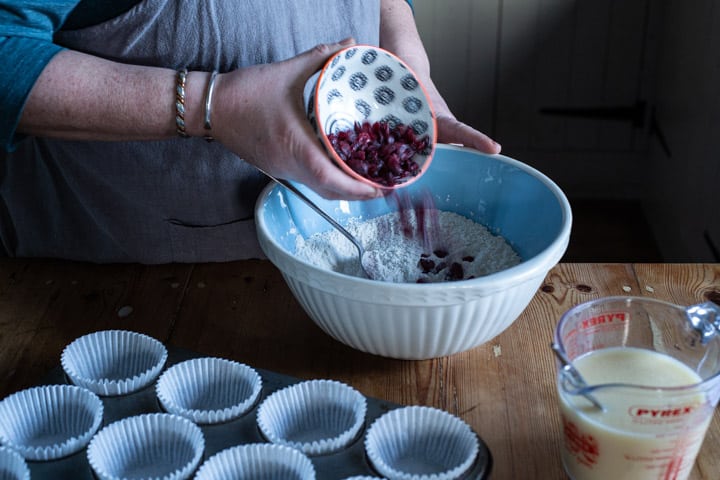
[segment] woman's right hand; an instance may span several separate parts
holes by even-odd
[[[215,139],[246,161],[274,176],[303,183],[325,198],[332,199],[365,199],[377,197],[382,194],[380,190],[350,177],[337,167],[325,151],[307,119],[303,99],[303,92],[306,81],[336,52],[354,43],[351,39],[339,43],[319,45],[293,58],[281,62],[253,66],[218,75],[212,106],[212,132]]]

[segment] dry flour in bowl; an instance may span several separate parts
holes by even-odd
[[[423,211],[419,216],[416,211],[393,212],[368,220],[352,220],[345,226],[364,245],[367,260],[371,263],[376,280],[398,283],[429,283],[458,280],[481,277],[510,267],[520,263],[521,259],[504,238],[489,231],[485,226],[452,212],[433,209]],[[298,256],[319,267],[354,276],[363,277],[358,260],[356,247],[335,229],[305,237],[297,236],[296,251]]]

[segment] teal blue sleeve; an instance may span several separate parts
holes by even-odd
[[[52,57],[63,49],[53,43],[53,35],[61,26],[67,16],[80,0],[0,0],[0,112],[0,143],[5,150],[11,151],[19,139],[15,133],[22,111],[32,88],[40,74]]]
[[[0,113],[0,145],[7,151],[13,150],[15,144],[21,137],[15,133],[23,109],[30,92],[37,79],[47,64],[63,48],[53,43],[53,35],[62,25],[67,17],[80,0],[0,0]],[[407,0],[408,4],[413,8],[412,0]]]
[[[406,0],[410,7],[413,11],[414,13],[414,6],[412,0]]]

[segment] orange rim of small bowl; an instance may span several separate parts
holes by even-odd
[[[341,49],[334,54],[323,64],[314,89],[314,103],[313,107],[316,114],[316,122],[320,138],[326,150],[336,164],[346,173],[357,180],[383,190],[392,190],[407,186],[419,179],[426,171],[430,165],[436,149],[437,137],[437,122],[434,107],[424,84],[412,68],[395,54],[380,47],[367,44],[357,44]],[[400,183],[390,186],[374,182],[351,169],[336,152],[329,141],[318,112],[319,102],[319,92],[321,81],[327,69],[335,58],[354,48],[372,48],[388,55],[404,66],[413,76],[418,83],[428,104],[432,123],[432,134],[430,151],[418,174]]]

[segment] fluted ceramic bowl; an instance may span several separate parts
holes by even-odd
[[[355,45],[339,51],[328,60],[318,73],[309,79],[305,88],[305,104],[309,121],[329,155],[344,172],[358,180],[385,189],[392,189],[408,185],[422,176],[431,163],[436,143],[436,121],[432,104],[422,83],[408,65],[389,51],[371,45]],[[343,132],[351,132],[351,138],[358,139],[362,131],[364,141],[338,141]],[[394,166],[390,153],[397,154]],[[363,161],[356,153],[361,149]],[[377,153],[377,160],[370,160]]]
[[[471,149],[438,144],[431,168],[416,182],[406,187],[408,194],[430,191],[438,209],[457,213],[485,226],[491,231],[505,239],[521,258],[521,263],[485,276],[458,281],[433,283],[391,283],[335,272],[298,257],[296,250],[298,236],[306,237],[331,229],[330,225],[283,187],[271,183],[259,197],[255,212],[259,242],[267,257],[281,272],[291,291],[312,320],[330,336],[356,349],[386,357],[405,359],[427,359],[458,353],[483,344],[510,327],[528,305],[550,269],[557,264],[566,251],[571,231],[572,215],[568,200],[559,187],[542,173],[521,162],[502,155],[487,155]],[[327,201],[304,187],[304,192],[341,223],[346,225],[352,219],[366,220],[390,212],[393,206],[383,198],[367,201]]]

